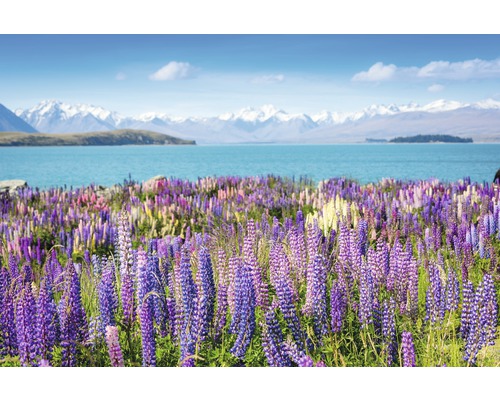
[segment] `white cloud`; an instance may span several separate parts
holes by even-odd
[[[153,80],[168,81],[179,80],[192,78],[195,76],[197,69],[187,62],[182,62],[172,61],[167,64],[154,73],[149,76],[149,80]]]
[[[353,81],[363,81],[376,82],[392,80],[425,79],[456,80],[460,80],[500,78],[500,58],[493,60],[486,60],[476,59],[456,62],[442,61],[433,61],[421,67],[414,66],[408,67],[399,67],[393,64],[385,65],[381,62],[377,62],[367,71],[363,71],[355,74],[352,78]]]
[[[256,77],[252,79],[252,83],[259,84],[268,84],[281,83],[285,80],[285,76],[282,74],[276,74],[274,75],[265,75]]]
[[[444,86],[439,84],[433,84],[427,88],[428,91],[432,93],[441,92],[443,89],[444,91]]]
[[[126,75],[124,73],[120,72],[115,76],[116,81],[117,80],[124,80],[126,79]]]
[[[370,67],[369,71],[363,71],[358,73],[353,76],[352,81],[366,81],[371,82],[384,81],[392,79],[397,69],[397,68],[394,64],[386,65],[385,66],[382,62],[378,62]]]

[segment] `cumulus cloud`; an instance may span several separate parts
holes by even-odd
[[[268,84],[281,83],[285,80],[285,76],[282,74],[276,74],[274,75],[264,75],[256,77],[252,79],[252,83],[259,84]]]
[[[126,79],[126,75],[124,73],[120,72],[115,76],[116,81],[117,80],[124,80]]]
[[[149,80],[169,81],[187,79],[195,77],[197,69],[187,62],[182,62],[172,61],[167,64],[154,73],[149,76]]]
[[[488,60],[475,59],[457,62],[441,61],[433,61],[421,67],[414,66],[408,67],[399,67],[393,64],[388,65],[378,62],[367,70],[355,74],[352,78],[353,81],[359,81],[376,82],[392,80],[414,79],[416,80],[429,79],[452,80],[462,80],[500,78],[500,59]]]
[[[444,86],[439,84],[433,84],[427,88],[428,91],[432,93],[441,92],[444,88]]]
[[[368,71],[363,71],[358,73],[353,76],[352,81],[364,81],[373,82],[384,81],[389,80],[393,78],[398,68],[394,64],[386,65],[385,66],[382,62],[378,62],[370,67]]]

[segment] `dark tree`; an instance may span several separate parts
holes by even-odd
[[[500,168],[496,173],[495,178],[494,176],[494,181],[492,182],[496,183],[494,182],[500,183]]]

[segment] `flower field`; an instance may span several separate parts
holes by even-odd
[[[457,182],[384,180],[375,184],[362,185],[346,179],[333,179],[316,184],[308,179],[295,180],[271,176],[247,178],[231,177],[205,178],[194,181],[162,179],[141,184],[128,180],[107,190],[93,186],[69,190],[60,188],[41,191],[27,186],[14,194],[0,193],[0,366],[299,366],[303,367],[348,366],[462,366],[500,366],[500,347],[497,342],[500,277],[500,187],[463,180]]]

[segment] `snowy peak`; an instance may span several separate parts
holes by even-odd
[[[326,141],[331,140],[335,131],[344,140],[352,140],[355,131],[357,136],[371,134],[367,137],[387,136],[390,132],[387,128],[394,126],[392,131],[402,130],[402,124],[411,132],[424,133],[428,131],[434,134],[446,131],[447,127],[462,121],[462,125],[456,127],[456,132],[466,132],[464,125],[470,126],[473,133],[486,124],[491,134],[500,134],[497,130],[500,123],[493,122],[500,118],[500,101],[489,99],[474,103],[465,103],[440,99],[424,105],[420,105],[413,102],[401,105],[391,104],[374,104],[355,112],[341,112],[324,110],[316,114],[290,113],[273,105],[267,104],[260,107],[248,107],[214,117],[178,117],[162,112],[148,112],[135,117],[126,117],[98,106],[81,104],[70,104],[54,100],[43,101],[28,110],[17,110],[16,114],[39,132],[58,133],[86,132],[119,129],[145,129],[165,133],[187,139],[195,139],[199,143],[277,142],[312,140],[316,137]],[[437,119],[444,121],[440,127],[434,123]]]
[[[115,112],[108,111],[102,107],[83,104],[78,104],[74,105],[65,103],[55,100],[45,100],[27,110],[16,110],[17,115],[27,121],[32,121],[39,124],[45,120],[52,119],[56,119],[62,121],[68,121],[76,117],[80,119],[91,116],[98,120],[114,125],[119,124],[125,117]]]

